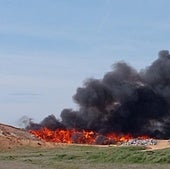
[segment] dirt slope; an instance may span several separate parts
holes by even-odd
[[[15,127],[3,124],[0,123],[0,151],[2,150],[14,148],[24,146],[44,146],[45,144],[45,142],[41,141],[40,140],[36,138],[28,132],[27,131],[23,129],[15,128]]]

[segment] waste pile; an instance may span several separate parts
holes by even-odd
[[[150,138],[152,139],[146,139],[134,138],[136,139],[131,139],[126,142],[124,142],[120,145],[125,146],[143,146],[156,145],[157,144],[157,140]]]

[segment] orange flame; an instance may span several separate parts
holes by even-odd
[[[109,144],[113,142],[125,142],[133,138],[130,134],[122,135],[118,135],[114,133],[109,133],[105,135],[101,135],[92,131],[88,131],[82,130],[84,131],[79,131],[74,129],[66,130],[58,129],[53,131],[46,128],[43,128],[39,130],[30,130],[30,134],[31,133],[37,137],[44,140],[48,142],[65,143],[70,143],[87,144]],[[137,138],[141,139],[147,139],[150,137],[146,136],[142,136]],[[102,136],[101,139],[100,143],[96,140],[98,140],[100,136]]]

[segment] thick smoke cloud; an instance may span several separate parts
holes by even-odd
[[[134,136],[147,135],[157,138],[170,138],[170,55],[168,51],[164,50],[159,52],[158,59],[153,62],[149,67],[139,72],[124,62],[120,62],[113,65],[112,71],[106,73],[102,79],[89,79],[84,83],[83,87],[79,87],[73,97],[74,101],[79,105],[79,110],[75,111],[71,109],[64,109],[61,113],[61,121],[56,120],[54,115],[46,118],[38,125],[32,122],[27,128],[31,129],[34,125],[38,128],[46,126],[51,129],[62,128],[66,128],[73,129],[71,128],[93,130],[100,133],[114,132],[120,134],[125,134],[130,133]]]
[[[57,120],[55,116],[53,115],[49,115],[49,116],[45,118],[38,124],[33,122],[32,119],[29,119],[29,122],[25,117],[25,121],[26,119],[28,124],[26,125],[26,129],[28,130],[32,129],[30,130],[38,130],[38,129],[46,127],[47,128],[51,130],[61,129],[65,129],[65,126]]]

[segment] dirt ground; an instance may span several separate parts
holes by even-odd
[[[152,150],[156,150],[161,149],[170,148],[170,142],[167,140],[157,140],[157,144],[155,145],[150,146],[148,147]]]

